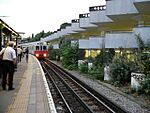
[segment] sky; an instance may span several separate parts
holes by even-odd
[[[16,31],[19,32],[24,32],[25,34],[21,36],[26,37],[28,37],[32,35],[32,33],[36,34],[42,31],[43,30],[46,32],[51,31],[51,32],[55,31],[60,28],[60,25],[66,22],[71,24],[71,20],[74,19],[79,19],[79,14],[89,13],[89,7],[94,6],[104,5],[106,4],[105,0],[0,0],[0,18],[5,22],[12,28]],[[7,17],[2,17],[2,16],[6,16]]]

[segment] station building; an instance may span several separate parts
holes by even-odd
[[[137,49],[138,45],[136,40],[137,36],[140,36],[142,40],[146,43],[150,41],[150,0],[106,0],[106,5],[89,7],[89,13],[79,14],[79,19],[73,19],[69,25],[62,29],[59,29],[49,36],[41,39],[42,40],[38,43],[42,42],[46,42],[53,46],[54,49],[60,49],[59,45],[61,38],[70,39],[72,44],[78,42],[80,49],[84,50],[86,54],[85,54],[84,58],[79,60],[79,62],[86,59],[90,57],[95,57],[104,49],[114,49],[117,55],[120,50],[120,48],[125,50],[128,52],[133,49]],[[55,113],[54,105],[50,94],[47,90],[48,88],[46,83],[43,83],[44,75],[43,71],[40,72],[41,68],[34,58],[30,57],[28,65],[27,71],[21,71],[23,66],[19,66],[19,71],[17,80],[23,76],[22,84],[16,99],[14,103],[16,103],[9,107],[15,113],[19,110],[26,112],[34,112],[38,111],[45,112],[49,110],[48,103],[51,104],[51,112]],[[19,34],[6,24],[4,21],[0,20],[0,47],[6,43],[7,41],[12,40],[16,41],[16,45],[19,35]],[[127,103],[127,105],[131,105],[128,108],[133,110],[131,104]],[[24,62],[20,65],[27,65]],[[91,63],[92,62],[88,62],[90,67]],[[25,72],[25,74],[19,74],[21,73]],[[119,99],[113,98],[117,101]],[[47,96],[49,102],[47,102]],[[138,105],[136,108],[140,108]],[[125,106],[124,104],[121,106]],[[122,99],[122,97],[119,98]]]
[[[121,0],[106,0],[106,5],[89,7],[89,13],[79,14],[79,19],[74,19],[71,21],[71,25],[66,27],[65,29],[61,29],[55,32],[49,36],[42,39],[41,40],[41,41],[45,41],[51,44],[52,44],[54,49],[59,49],[59,39],[63,37],[66,38],[70,39],[74,42],[76,40],[79,44],[79,49],[84,49],[86,52],[85,58],[90,56],[95,57],[103,48],[107,49],[114,48],[116,53],[119,52],[119,49],[122,48],[126,50],[130,53],[130,49],[134,49],[138,48],[137,40],[137,36],[139,36],[146,44],[150,39],[150,0],[125,0],[127,1]]]
[[[16,46],[18,42],[21,38],[21,37],[18,32],[17,32],[13,29],[5,22],[1,19],[0,20],[0,50],[3,48],[1,47],[7,45],[7,42],[10,41],[14,41],[15,43]]]

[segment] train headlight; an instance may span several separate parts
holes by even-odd
[[[39,54],[36,54],[36,57],[39,57]]]
[[[44,58],[45,57],[48,55],[44,54]]]

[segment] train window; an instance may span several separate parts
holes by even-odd
[[[43,46],[43,50],[47,50],[47,46]]]
[[[36,50],[39,50],[39,46],[36,46]]]
[[[42,50],[42,46],[40,46],[40,50]]]

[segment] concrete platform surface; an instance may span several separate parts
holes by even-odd
[[[53,101],[51,94],[49,90],[48,85],[45,78],[44,73],[39,63],[36,58],[31,55],[30,54],[28,64],[25,60],[25,58],[23,58],[21,62],[18,63],[17,70],[14,75],[13,87],[14,85],[15,90],[10,91],[6,90],[2,90],[1,86],[0,89],[0,113],[56,113],[55,107]]]

